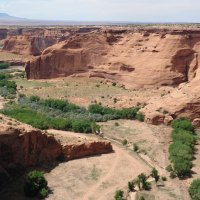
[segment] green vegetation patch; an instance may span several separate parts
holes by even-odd
[[[171,177],[178,176],[179,178],[183,178],[191,175],[192,161],[193,159],[194,147],[196,140],[195,132],[191,122],[185,118],[181,118],[176,120],[171,124],[174,129],[172,133],[172,139],[173,141],[169,148],[169,159],[170,159],[172,163],[171,170]]]
[[[17,86],[15,82],[13,81],[8,80],[13,77],[12,76],[12,75],[1,73],[0,74],[0,95],[4,97],[4,98],[11,99],[15,98],[16,93],[17,89]]]
[[[10,64],[6,62],[2,63],[0,63],[0,70],[2,69],[6,69],[11,66],[10,65]]]

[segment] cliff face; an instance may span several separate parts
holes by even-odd
[[[10,52],[19,54],[32,55],[36,56],[41,54],[42,51],[48,47],[58,42],[56,38],[48,37],[43,37],[39,36],[34,37],[30,36],[12,36],[5,40],[3,48],[3,50],[9,51]]]
[[[5,184],[10,179],[10,175],[15,172],[19,169],[35,166],[45,163],[51,163],[57,160],[59,157],[63,156],[64,160],[68,161],[73,159],[82,158],[88,156],[92,156],[112,152],[112,146],[109,142],[101,141],[86,141],[82,143],[76,143],[68,145],[59,143],[54,137],[41,132],[42,131],[29,128],[24,128],[22,127],[18,128],[14,128],[10,126],[0,125],[0,186]]]
[[[2,35],[3,39],[6,39],[4,43],[3,50],[18,54],[29,55],[37,56],[41,54],[43,50],[61,41],[65,40],[70,36],[74,34],[89,32],[97,29],[93,28],[80,28],[62,29],[56,28],[58,29],[51,28],[47,29],[37,28],[20,28],[22,29],[7,30],[6,34],[4,34],[3,30],[0,30],[0,40]]]
[[[38,57],[27,63],[26,68],[27,78],[32,79],[39,79],[52,78],[66,76],[76,73],[87,72],[88,76],[93,77],[97,76],[117,81],[129,87],[136,87],[168,85],[177,85],[183,82],[193,79],[197,68],[199,60],[198,55],[200,52],[199,46],[200,36],[200,31],[192,31],[191,33],[174,31],[149,32],[147,31],[142,30],[138,31],[127,31],[123,32],[111,31],[99,31],[86,34],[79,34],[72,37],[65,41],[48,48]]]
[[[129,88],[155,87],[164,86],[172,86],[177,88],[174,92],[158,99],[152,99],[142,111],[146,116],[146,121],[155,124],[168,123],[174,118],[181,116],[185,116],[193,120],[198,121],[198,117],[200,113],[199,94],[200,73],[199,69],[200,57],[200,29],[185,30],[163,29],[138,29],[136,30],[98,30],[84,34],[77,34],[62,42],[50,47],[43,51],[42,55],[30,61],[26,65],[26,73],[28,79],[45,79],[65,76],[82,73],[82,76],[95,77],[99,77],[114,81],[124,85]],[[163,109],[169,112],[164,114],[157,111]]]

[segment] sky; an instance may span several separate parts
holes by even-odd
[[[200,0],[133,0],[0,0],[0,12],[5,12],[10,14],[14,16],[32,19],[55,20],[96,21],[117,21],[140,22],[200,22]]]

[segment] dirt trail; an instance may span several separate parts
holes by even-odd
[[[80,188],[81,194],[76,194],[71,192],[71,197],[75,200],[109,200],[113,199],[114,192],[118,189],[126,187],[128,181],[132,180],[139,174],[143,172],[146,173],[149,171],[149,167],[143,162],[140,159],[129,154],[128,151],[116,145],[112,144],[113,145],[114,153],[112,154],[103,155],[99,158],[100,157],[94,157],[89,159],[87,158],[79,160],[72,161],[67,163],[63,163],[60,167],[60,169],[55,169],[55,171],[47,175],[50,181],[50,185],[56,185],[58,191],[65,190],[66,194],[70,194],[66,190],[67,184],[69,184],[67,188],[71,188],[70,184],[67,177],[72,173],[77,174],[73,170],[79,170],[85,161],[88,163],[83,165],[87,168],[87,165],[96,165],[96,167],[102,171],[101,176],[95,181],[91,184],[90,182],[87,186],[87,181],[84,181],[84,187]],[[62,131],[49,130],[48,132],[58,134],[64,136],[68,135],[69,136],[74,136],[82,138],[87,138],[91,140],[92,136],[83,134],[80,134]],[[63,199],[56,191],[53,195],[48,198],[51,199]],[[81,186],[80,180],[84,178],[74,177],[72,183],[76,183],[76,188],[79,182]],[[59,182],[55,182],[55,178],[54,181],[52,176],[56,172],[58,180],[59,179],[63,181]],[[67,174],[62,173],[62,177],[58,177],[61,175],[61,171],[68,171],[69,166],[71,171]],[[88,167],[85,172],[85,174],[89,173],[89,169],[91,172],[91,168]],[[74,166],[73,162],[77,162],[75,163],[76,168],[72,169],[72,164]],[[65,188],[62,186],[65,185]],[[77,163],[81,162],[81,164]]]
[[[99,187],[101,187],[101,185],[112,177],[115,172],[116,169],[118,164],[119,164],[120,160],[120,158],[123,154],[121,150],[118,147],[114,146],[113,148],[115,152],[115,161],[114,159],[113,164],[107,174],[103,177],[91,188],[90,189],[84,196],[82,199],[83,200],[88,200],[90,197],[91,196],[97,192]],[[97,199],[102,199],[102,197],[101,197]]]

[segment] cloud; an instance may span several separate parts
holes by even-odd
[[[171,22],[175,21],[190,22],[200,22],[200,0],[170,0],[166,1],[158,0],[0,0],[0,12],[8,12],[8,13],[16,16],[29,18],[36,19],[41,19],[78,20],[119,21],[138,21]]]

